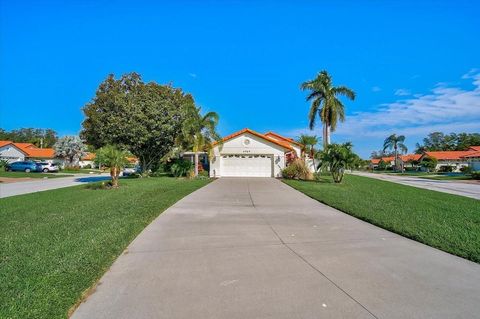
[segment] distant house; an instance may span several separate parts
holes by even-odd
[[[54,149],[50,148],[39,148],[34,145],[30,143],[17,143],[10,141],[0,141],[0,159],[8,161],[9,163],[18,161],[33,160],[39,160],[51,162],[55,159],[55,153]]]
[[[437,164],[435,170],[441,170],[445,167],[452,167],[452,171],[456,172],[460,171],[462,167],[470,166],[474,171],[475,168],[480,166],[479,160],[480,146],[471,146],[468,150],[464,151],[427,151],[422,155],[421,160],[427,157],[433,158],[437,160]]]
[[[79,168],[84,168],[89,166],[91,168],[95,168],[95,161],[94,163],[96,153],[87,152],[86,155],[79,160],[78,165],[81,167]]]
[[[412,167],[414,167],[418,164],[414,164],[419,162],[422,155],[420,154],[407,154],[405,155],[399,155],[398,157],[398,161],[400,166],[405,167],[408,165],[412,165]],[[395,164],[395,160],[394,156],[389,156],[391,157],[384,157],[370,160],[370,168],[373,169],[379,168],[378,167],[381,161],[385,163],[387,167],[393,167]]]

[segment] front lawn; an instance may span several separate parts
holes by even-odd
[[[86,190],[85,185],[0,199],[0,318],[66,318],[69,309],[81,299],[82,294],[98,280],[131,241],[155,218],[168,207],[186,195],[207,184],[209,180],[189,180],[169,178],[125,179],[121,181],[121,188],[113,190]]]
[[[317,182],[286,180],[284,182],[311,197],[317,200],[351,215],[391,231],[445,251],[480,263],[480,200],[412,187],[366,177],[346,175],[343,184],[335,184],[331,181],[331,177],[322,177],[322,181]]]
[[[34,172],[27,173],[25,172],[14,172],[8,171],[10,172],[4,171],[0,171],[0,177],[17,178],[56,178],[72,176],[73,175],[61,174],[44,173]]]

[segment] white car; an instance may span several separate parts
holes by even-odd
[[[40,162],[38,163],[37,164],[37,170],[45,173],[50,172],[58,172],[59,170],[59,169],[58,165],[52,163],[46,162]]]

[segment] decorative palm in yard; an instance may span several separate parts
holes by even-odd
[[[344,122],[345,118],[345,108],[338,96],[344,96],[351,100],[354,100],[356,95],[353,90],[345,86],[333,86],[332,79],[328,72],[324,70],[319,73],[315,79],[307,81],[301,84],[301,90],[307,90],[311,93],[307,96],[307,101],[311,101],[311,106],[309,114],[309,126],[311,130],[314,130],[317,114],[323,124],[323,142],[325,148],[330,143],[330,132],[335,131],[338,121]]]
[[[326,147],[323,151],[319,153],[319,158],[321,162],[321,167],[329,171],[335,183],[340,183],[343,179],[345,170],[354,168],[356,162],[358,162],[359,158],[352,150],[353,145],[349,142],[342,144],[338,144],[334,143],[326,146]]]
[[[393,149],[394,151],[394,169],[397,170],[398,166],[398,150],[400,149],[401,152],[406,153],[408,150],[405,144],[404,143],[405,139],[404,135],[397,136],[396,134],[391,135],[385,139],[384,144],[383,151],[387,150],[388,149]]]
[[[129,154],[126,152],[115,147],[111,145],[107,145],[98,150],[96,156],[101,158],[101,163],[110,168],[110,174],[111,178],[112,188],[118,188],[118,181],[121,170],[123,169],[128,162],[127,157]]]
[[[314,168],[316,169],[315,160],[316,150],[315,148],[319,142],[319,138],[315,135],[311,135],[301,134],[299,138],[298,137],[297,142],[303,145],[304,145],[304,150],[303,148],[304,153],[309,155],[312,159]]]
[[[180,139],[180,144],[183,144],[183,148],[187,149],[190,148],[194,152],[195,162],[194,172],[195,176],[198,176],[198,172],[199,152],[207,152],[210,158],[212,155],[212,143],[215,141],[220,141],[221,139],[220,135],[215,131],[219,120],[219,115],[215,112],[208,112],[203,117],[200,113],[200,109],[198,109],[196,113],[191,116],[187,121]]]

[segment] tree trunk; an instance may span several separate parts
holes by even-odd
[[[328,136],[327,125],[325,122],[323,125],[323,142],[324,150],[325,150],[328,144]]]
[[[327,124],[326,129],[327,140],[327,144],[328,146],[331,142],[330,137],[330,126],[331,125]]]
[[[199,159],[198,152],[195,152],[194,168],[194,174],[196,178],[198,175],[198,165]]]
[[[397,169],[397,147],[395,144],[394,151],[394,170],[396,173]]]
[[[112,188],[118,188],[118,168],[116,167],[111,167],[110,171],[112,186]]]

